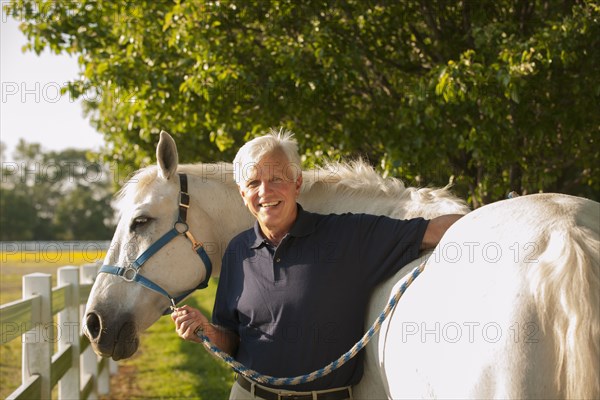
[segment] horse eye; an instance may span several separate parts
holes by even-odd
[[[130,231],[132,232],[137,230],[142,227],[148,223],[152,220],[152,218],[145,216],[138,216],[140,217],[135,217],[131,222],[130,227]]]

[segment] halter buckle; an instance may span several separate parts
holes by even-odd
[[[125,268],[123,272],[122,277],[126,282],[133,282],[137,276],[139,270],[135,268],[130,265],[129,266]]]

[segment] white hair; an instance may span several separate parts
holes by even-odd
[[[279,130],[271,129],[268,134],[254,138],[243,145],[236,155],[233,162],[234,176],[235,182],[240,186],[244,181],[244,172],[250,166],[254,165],[267,155],[277,151],[282,151],[293,168],[291,168],[294,174],[293,179],[297,179],[301,172],[301,159],[299,154],[297,141],[293,137],[293,133],[287,130],[280,128]]]

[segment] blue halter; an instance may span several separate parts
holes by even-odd
[[[212,264],[206,252],[202,243],[197,241],[189,231],[189,227],[186,221],[187,217],[187,211],[189,207],[190,197],[187,191],[187,176],[179,173],[180,187],[179,216],[172,229],[166,233],[141,254],[138,258],[126,267],[121,267],[109,265],[104,265],[100,268],[99,273],[106,273],[121,276],[126,282],[135,282],[166,297],[171,301],[171,305],[162,315],[168,315],[180,301],[196,290],[206,288],[212,272]],[[185,235],[192,243],[193,248],[204,263],[206,270],[206,279],[196,287],[176,297],[171,296],[167,291],[149,279],[143,276],[138,272],[146,261],[168,243],[179,235]]]

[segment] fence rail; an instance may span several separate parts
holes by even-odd
[[[112,361],[98,357],[92,350],[87,339],[80,334],[83,309],[88,297],[99,268],[95,265],[85,265],[79,268],[67,266],[58,269],[58,287],[52,288],[51,274],[39,273],[28,274],[23,277],[23,299],[0,306],[0,319],[2,323],[1,345],[22,337],[22,375],[20,387],[9,395],[7,399],[50,399],[53,388],[58,385],[58,399],[95,399],[99,396],[109,394],[110,386],[110,374],[116,373],[117,365]],[[54,354],[54,345],[57,341],[59,350]],[[57,323],[53,321],[57,314]]]

